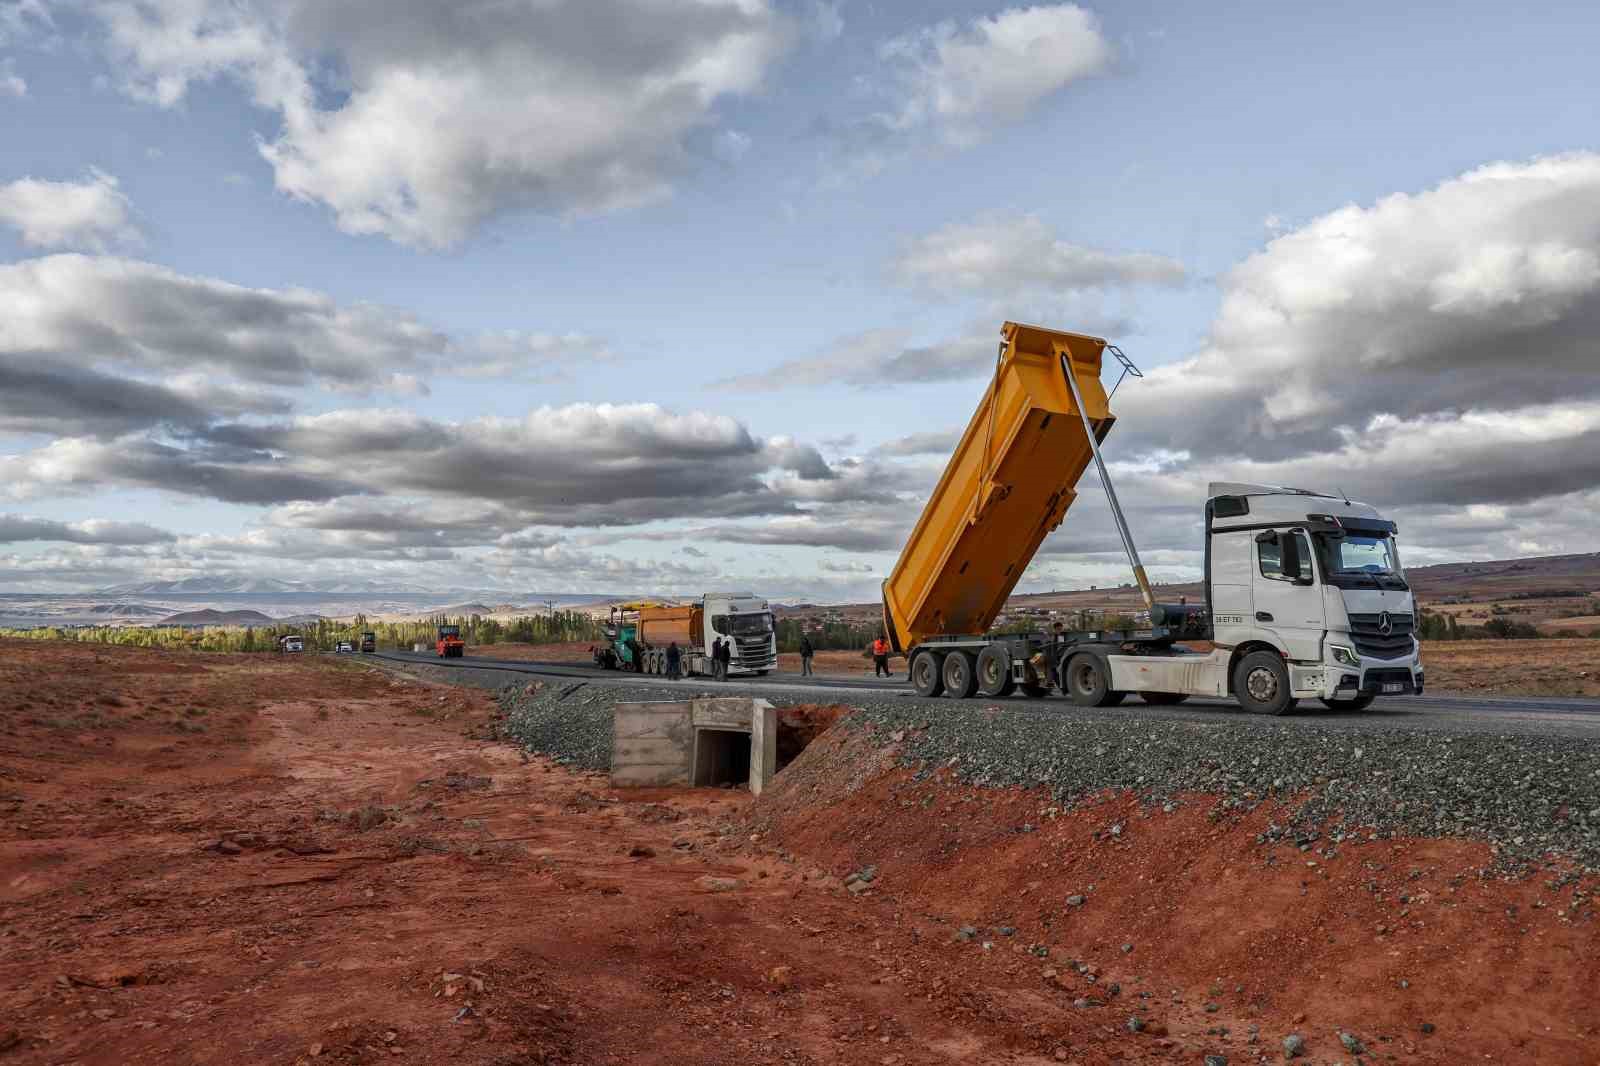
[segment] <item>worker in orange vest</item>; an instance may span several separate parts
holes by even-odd
[[[875,677],[882,676],[886,677],[892,676],[888,664],[888,657],[890,649],[888,642],[881,635],[873,641],[871,648],[875,664]]]

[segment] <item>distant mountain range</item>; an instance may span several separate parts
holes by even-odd
[[[386,594],[429,595],[439,591],[425,587],[395,582],[343,581],[315,584],[236,574],[218,574],[167,581],[142,582],[113,586],[96,590],[89,594],[101,597],[187,595],[357,594]]]

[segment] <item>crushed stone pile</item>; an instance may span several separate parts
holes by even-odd
[[[1270,798],[1302,797],[1292,824],[1276,828],[1285,837],[1331,825],[1340,834],[1446,836],[1489,841],[1506,861],[1530,861],[1551,850],[1600,871],[1600,742],[1567,736],[1438,731],[1424,727],[1354,731],[1311,724],[1217,717],[1216,721],[1156,720],[1106,713],[1067,716],[1047,705],[988,712],[982,704],[924,705],[904,703],[864,705],[849,721],[853,727],[902,736],[902,763],[922,774],[946,766],[968,785],[1047,788],[1062,806],[1104,789],[1129,790],[1157,804],[1185,792],[1223,796],[1226,807],[1248,807]]]
[[[1407,835],[1485,840],[1509,863],[1532,861],[1551,851],[1600,872],[1600,742],[1580,737],[1453,730],[1420,724],[1380,729],[1251,718],[1219,711],[1214,718],[1155,719],[1111,710],[1087,711],[1056,700],[998,706],[979,701],[920,701],[896,696],[852,698],[853,711],[841,725],[899,739],[901,764],[922,775],[945,767],[964,783],[984,787],[1025,787],[1046,789],[1064,806],[1102,790],[1129,790],[1158,805],[1187,793],[1217,795],[1228,809],[1299,797],[1293,820],[1273,831],[1289,837],[1326,828],[1330,836]],[[668,698],[660,687],[589,681],[542,681],[508,687],[500,695],[508,733],[527,748],[584,770],[609,770],[614,703]],[[762,695],[778,707],[798,702],[770,692],[688,683],[670,698],[700,695]]]
[[[542,754],[561,764],[594,771],[609,771],[613,739],[613,711],[616,703],[688,699],[703,695],[728,695],[723,689],[711,691],[687,682],[681,691],[664,692],[661,686],[559,679],[535,681],[507,686],[499,691],[498,703],[506,718],[501,730],[531,752]]]

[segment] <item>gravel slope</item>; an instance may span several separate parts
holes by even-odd
[[[1107,788],[1133,790],[1155,802],[1193,792],[1224,796],[1230,805],[1248,805],[1273,797],[1302,796],[1290,834],[1330,826],[1330,832],[1455,836],[1490,841],[1507,861],[1527,861],[1553,851],[1600,871],[1600,741],[1582,738],[1411,727],[1374,731],[1251,718],[1153,719],[1103,711],[1063,710],[1052,703],[993,712],[983,701],[932,703],[894,698],[849,700],[856,711],[844,723],[901,739],[904,765],[919,770],[945,764],[970,785],[1047,787],[1063,804]],[[660,686],[574,681],[513,685],[501,692],[507,732],[528,747],[585,769],[608,769],[614,702],[663,699]],[[710,690],[691,683],[674,695],[681,699]],[[739,688],[716,686],[715,695],[744,694]],[[775,705],[799,702],[765,694]]]

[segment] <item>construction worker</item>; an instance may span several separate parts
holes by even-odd
[[[813,675],[812,663],[814,652],[814,648],[808,636],[803,634],[800,639],[799,650],[802,668],[802,676],[809,676]]]
[[[881,676],[886,677],[892,676],[888,663],[888,657],[891,647],[881,634],[873,642],[871,649],[875,665],[875,677]]]
[[[669,645],[666,654],[666,670],[668,678],[676,680],[681,678],[681,651],[674,640]]]
[[[725,655],[726,651],[726,646],[722,638],[718,637],[714,641],[712,651],[713,679],[717,681],[726,681]]]

